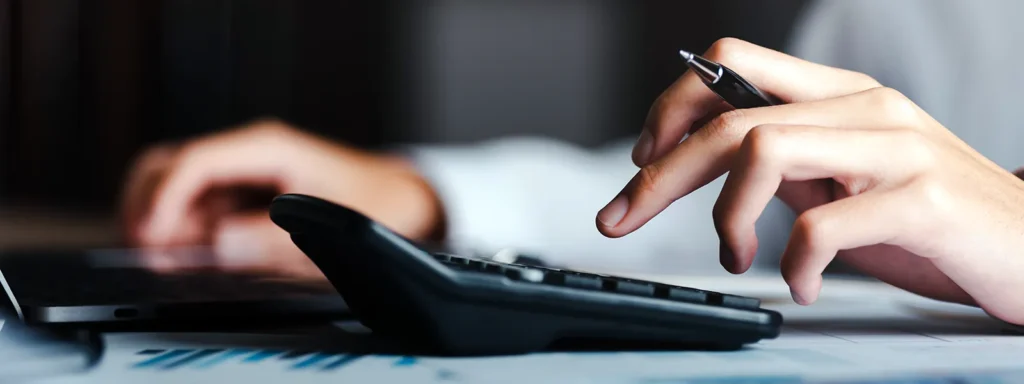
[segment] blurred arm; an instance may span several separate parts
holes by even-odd
[[[795,27],[788,49],[788,53],[816,63],[843,68],[870,75],[884,85],[899,90],[941,122],[955,131],[958,125],[954,119],[956,111],[963,108],[962,101],[955,100],[959,85],[955,81],[961,70],[957,67],[965,61],[964,52],[959,51],[966,44],[982,43],[1002,33],[971,20],[973,16],[990,11],[973,3],[953,0],[908,0],[904,1],[870,0],[847,1],[841,0],[819,0],[811,3]],[[965,39],[976,38],[977,42]]]
[[[554,263],[584,267],[614,268],[620,270],[653,271],[691,271],[695,269],[721,271],[718,261],[718,241],[711,218],[711,210],[723,180],[718,181],[678,202],[640,231],[620,239],[609,239],[598,233],[595,224],[596,212],[638,171],[629,157],[634,140],[625,140],[593,151],[558,141],[535,138],[506,138],[473,146],[416,148],[413,152],[414,160],[443,201],[448,223],[448,240],[454,248],[491,252],[507,247],[534,254]],[[777,206],[769,209],[769,214],[786,215]],[[770,226],[765,233],[778,232],[780,226]],[[772,249],[772,241],[767,241],[766,249]]]

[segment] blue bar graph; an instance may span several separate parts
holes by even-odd
[[[211,348],[201,349],[195,348],[155,349],[138,350],[132,354],[140,361],[129,364],[131,368],[153,370],[198,369],[210,368],[230,361],[234,364],[261,364],[283,370],[314,372],[329,372],[342,369],[361,360],[366,355],[312,350],[266,350],[241,348],[223,349]],[[784,375],[780,376],[694,377],[663,377],[639,378],[631,382],[650,384],[736,384],[759,383],[782,384],[950,384],[1000,384],[1006,379],[1018,379],[1024,376],[1024,372],[988,373],[979,372],[968,375],[898,375],[891,377],[857,379],[853,380],[826,380],[810,381],[802,377]],[[395,370],[406,370],[412,367],[435,369],[436,379],[442,381],[459,380],[460,371],[432,366],[429,361],[424,362],[413,356],[390,355],[386,356],[372,356],[368,359],[386,359]],[[814,356],[800,356],[813,360]]]
[[[257,363],[263,361],[272,357],[279,354],[283,353],[283,351],[265,350],[260,350],[243,360],[244,363]]]
[[[152,349],[145,350],[134,353],[146,359],[132,365],[134,369],[152,369],[169,370],[186,368],[201,369],[210,368],[232,360],[240,364],[260,364],[280,362],[283,368],[288,368],[292,370],[302,370],[315,369],[323,371],[336,370],[348,365],[364,356],[357,354],[344,354],[332,352],[301,350],[258,350],[238,348],[236,349],[174,349],[170,350]],[[415,362],[413,358],[402,358],[406,361]]]
[[[339,357],[339,358],[332,362],[327,364],[320,369],[325,371],[329,370],[335,370],[345,366],[349,364],[363,356],[361,355],[343,355]]]
[[[311,367],[315,365],[336,355],[328,353],[316,353],[300,361],[292,366],[292,369],[303,369]]]
[[[289,360],[298,358],[312,353],[311,351],[299,350],[292,350],[294,351],[289,351],[278,357],[282,360]]]
[[[416,363],[416,358],[411,356],[404,356],[394,363],[394,366],[408,366],[415,365]]]
[[[191,363],[221,352],[224,350],[220,349],[203,349],[176,361],[175,361],[163,366],[162,369],[167,370],[173,369],[187,365]]]
[[[193,352],[193,350],[189,349],[175,349],[177,350],[172,350],[138,363],[133,366],[139,368],[146,368],[158,365],[162,363],[166,362],[170,360]]]
[[[252,350],[244,349],[231,349],[211,359],[209,359],[202,363],[196,366],[199,368],[208,368],[212,367],[236,357],[239,357],[253,352]]]

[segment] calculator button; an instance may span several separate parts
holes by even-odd
[[[514,268],[506,268],[502,273],[508,278],[512,280],[521,280],[523,279],[522,274],[522,270]]]
[[[443,262],[449,262],[451,261],[451,257],[450,255],[442,254],[432,254],[433,257],[437,260]]]
[[[463,271],[473,271],[473,269],[467,265],[462,263],[454,262],[448,262],[450,263],[445,263],[446,266],[454,270]]]
[[[591,276],[570,274],[564,276],[564,285],[572,287],[590,289],[599,290],[602,286],[602,282],[599,278]]]
[[[674,286],[611,276],[547,267],[530,266],[461,257],[440,253],[430,255],[450,268],[461,271],[479,272],[505,276],[510,279],[552,285],[619,293],[629,295],[653,297],[672,300],[744,309],[759,309],[760,299],[705,291],[692,288]]]
[[[654,296],[655,288],[653,284],[647,284],[624,281],[619,281],[616,285],[616,291],[625,294],[645,296]]]
[[[748,309],[756,309],[760,307],[760,300],[756,298],[744,297],[737,296],[733,295],[724,294],[722,297],[722,305],[728,307]]]
[[[498,274],[502,274],[507,268],[506,268],[501,265],[493,263],[486,263],[483,268],[484,272],[486,272]]]
[[[524,269],[520,271],[520,277],[522,280],[539,283],[545,280],[545,274],[541,271],[530,269]]]
[[[549,271],[548,272],[544,272],[543,283],[550,285],[558,285],[560,286],[565,284],[566,274],[561,272]]]
[[[668,293],[668,297],[675,300],[692,302],[703,303],[707,301],[708,297],[706,292],[690,289],[675,287],[670,287]]]

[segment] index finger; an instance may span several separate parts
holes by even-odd
[[[919,110],[894,90],[885,88],[874,89],[832,99],[729,112],[720,116],[683,142],[668,155],[642,168],[611,203],[598,213],[599,230],[607,236],[618,237],[633,232],[676,200],[711,182],[727,172],[744,138],[753,127],[769,124],[800,125],[814,125],[837,129],[885,129],[902,128],[912,125],[919,115]]]
[[[855,93],[880,86],[878,82],[864,74],[814,63],[734,38],[725,38],[717,41],[704,53],[704,57],[728,67],[764,91],[787,103],[791,103],[827,99]],[[651,108],[645,122],[644,131],[633,152],[633,159],[637,166],[644,166],[660,158],[677,146],[695,124],[723,103],[721,98],[711,91],[693,71],[688,71],[660,95]]]

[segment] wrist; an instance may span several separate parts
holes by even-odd
[[[447,235],[447,223],[444,205],[438,193],[428,180],[421,174],[415,164],[408,158],[398,155],[392,155],[384,158],[389,164],[389,168],[395,170],[402,185],[394,190],[401,191],[398,206],[403,206],[407,210],[403,216],[406,218],[400,226],[403,235],[415,241],[430,243],[442,243]]]

